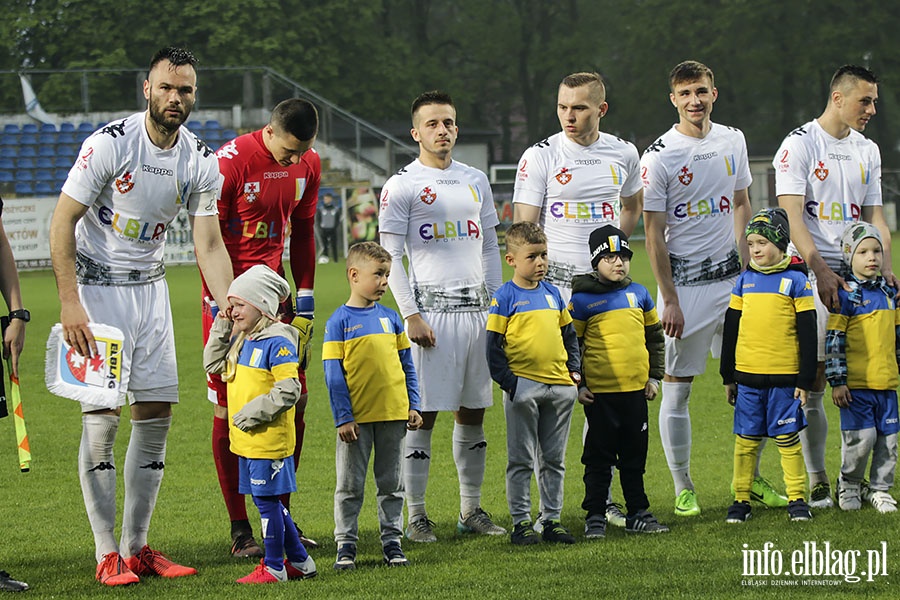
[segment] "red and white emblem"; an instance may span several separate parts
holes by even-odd
[[[429,187],[425,187],[420,194],[420,199],[424,204],[430,205],[435,202],[437,197],[435,192]]]
[[[693,174],[689,171],[688,167],[683,167],[680,174],[678,175],[678,179],[680,183],[686,186],[690,184],[693,178]]]
[[[558,182],[562,185],[565,185],[570,182],[572,178],[572,174],[568,172],[568,168],[562,167],[560,171],[555,177]]]
[[[824,181],[828,175],[828,169],[824,167],[824,162],[820,161],[817,161],[818,168],[814,169],[814,174],[820,181]]]
[[[132,175],[130,172],[126,171],[121,178],[116,178],[115,183],[116,188],[121,194],[125,194],[132,190],[134,186],[134,182],[132,180]]]
[[[253,203],[258,197],[260,190],[260,182],[245,182],[244,187],[244,194],[245,200],[249,203]]]

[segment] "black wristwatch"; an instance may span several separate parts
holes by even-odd
[[[31,320],[31,316],[28,310],[23,308],[23,309],[14,310],[9,313],[9,320],[18,319],[22,320],[27,323]]]

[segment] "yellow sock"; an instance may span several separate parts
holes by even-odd
[[[733,483],[736,502],[749,502],[751,488],[755,470],[759,446],[762,438],[737,435],[735,439]]]
[[[806,499],[807,489],[807,475],[800,440],[799,433],[776,436],[775,440],[781,455],[781,462],[788,500]]]

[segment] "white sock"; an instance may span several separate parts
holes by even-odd
[[[815,483],[828,482],[825,472],[825,455],[828,427],[824,405],[824,392],[809,392],[804,411],[808,426],[800,432],[801,441],[806,468],[810,476],[810,485],[814,487]]]
[[[463,425],[455,422],[453,433],[453,451],[454,459],[457,469],[460,488],[460,515],[465,519],[480,507],[481,491],[485,473],[487,444],[485,440],[483,425]]]
[[[95,554],[98,564],[105,554],[119,551],[114,532],[116,520],[116,475],[113,448],[119,422],[119,416],[107,414],[87,413],[82,415],[83,428],[78,458],[78,469],[86,510],[95,540]]]
[[[841,474],[847,480],[853,483],[859,483],[865,476],[866,467],[877,437],[877,430],[873,427],[860,430],[841,430],[842,446],[842,461]]]
[[[694,489],[690,474],[690,458],[692,437],[691,432],[691,424],[688,408],[692,382],[670,382],[662,381],[662,399],[660,403],[659,421],[660,437],[669,468],[673,478],[676,497],[685,489]]]
[[[132,431],[126,455],[124,468],[125,494],[121,541],[122,554],[126,557],[136,555],[147,542],[147,533],[163,475],[167,436],[172,420],[172,416],[138,421],[132,420]]]
[[[403,476],[409,521],[413,522],[416,518],[426,516],[425,501],[431,458],[431,448],[432,430],[419,429],[414,431],[407,431],[405,438],[405,448],[403,454]]]

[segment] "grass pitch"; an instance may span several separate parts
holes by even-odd
[[[4,524],[0,553],[0,567],[31,584],[30,598],[92,598],[96,596],[219,599],[237,594],[261,598],[313,597],[404,598],[650,598],[812,597],[842,592],[845,597],[897,597],[900,562],[900,514],[882,516],[869,507],[851,515],[835,509],[817,512],[809,523],[790,523],[785,512],[755,505],[751,521],[742,525],[724,524],[732,467],[731,407],[725,401],[716,361],[710,360],[707,373],[695,380],[691,406],[694,440],[692,470],[703,512],[699,518],[678,519],[672,514],[673,488],[657,434],[658,401],[650,404],[651,439],[645,482],[653,513],[673,530],[665,536],[626,536],[622,530],[610,527],[606,540],[584,541],[580,452],[583,411],[575,410],[568,450],[565,506],[561,520],[580,540],[573,546],[513,547],[507,538],[459,536],[455,529],[458,501],[456,475],[451,452],[451,416],[442,414],[435,429],[428,506],[439,540],[436,544],[403,544],[412,566],[402,570],[382,567],[373,486],[370,482],[360,521],[361,537],[358,570],[347,574],[333,571],[334,430],[321,365],[321,331],[325,320],[348,295],[342,263],[317,266],[316,298],[319,328],[309,380],[310,400],[306,415],[307,429],[292,512],[307,534],[324,546],[313,554],[320,572],[314,580],[248,588],[233,581],[251,571],[254,564],[229,557],[229,523],[218,487],[210,447],[212,409],[207,400],[202,368],[198,273],[194,266],[171,267],[168,277],[175,321],[181,395],[169,440],[165,477],[150,532],[150,543],[178,561],[199,568],[199,576],[177,580],[148,579],[123,591],[104,588],[94,581],[93,541],[83,504],[75,465],[81,430],[78,404],[49,394],[43,384],[44,346],[51,325],[58,321],[59,308],[53,277],[49,272],[22,273],[24,302],[32,312],[21,369],[22,396],[33,456],[32,472],[19,474],[12,419],[0,421],[0,523]],[[505,527],[512,528],[505,501],[505,427],[497,393],[495,407],[487,412],[486,428],[489,451],[483,506]],[[825,398],[830,423],[827,471],[834,478],[840,467],[839,411]],[[642,245],[637,243],[632,276],[655,293],[655,286]],[[830,571],[861,576],[856,584],[840,576],[815,575],[815,566],[806,557],[826,549]],[[763,472],[783,490],[777,450],[772,444],[764,453]],[[130,430],[128,419],[123,417],[115,449],[117,467],[121,471]],[[768,576],[757,563],[752,576],[747,569],[748,549],[770,569]],[[784,574],[803,565],[811,569],[806,576]],[[255,531],[259,531],[257,510],[247,503]],[[876,557],[886,561],[870,576]],[[781,559],[780,576],[771,575]],[[537,492],[533,486],[533,507],[537,509]]]

